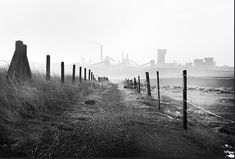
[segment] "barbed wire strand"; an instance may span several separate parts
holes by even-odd
[[[196,105],[192,103],[187,100],[186,101],[187,103],[196,108],[208,113],[209,114],[210,114],[224,120],[226,120],[233,123],[234,121],[221,117],[221,116],[214,113],[203,108],[201,108],[201,107]],[[171,95],[167,94],[163,92],[163,94],[166,94],[164,95],[177,99],[181,100],[180,99]]]
[[[217,117],[223,119],[222,117],[214,113],[209,111],[194,104],[186,100],[183,100],[192,106],[204,111],[207,112],[207,113]]]
[[[212,115],[224,120],[227,120],[229,122],[234,123],[234,121],[224,118],[219,115],[205,109],[200,107],[201,106],[198,106],[192,103],[187,100],[185,101],[192,106],[205,112]],[[171,95],[165,93],[163,91],[163,94],[165,94],[165,95],[170,97],[173,98],[180,100],[182,100],[178,98]]]
[[[192,103],[187,100],[183,100],[185,101],[192,106],[205,112],[212,115],[224,120],[226,120],[230,122],[234,123],[234,121],[224,118],[212,112],[198,106]],[[161,92],[161,94],[163,94],[172,98],[179,100],[182,100],[178,98],[171,95],[164,93],[166,92]],[[195,118],[194,118],[195,120],[197,119]]]
[[[187,113],[187,115],[194,119],[195,120],[199,123],[207,127],[207,128],[211,128],[209,126],[199,120],[195,117]]]

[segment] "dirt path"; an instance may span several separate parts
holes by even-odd
[[[75,126],[78,127],[77,134],[74,139],[74,143],[80,142],[76,149],[80,149],[75,156],[110,157],[118,157],[122,156],[129,157],[139,157],[182,158],[224,158],[223,153],[217,149],[211,148],[203,145],[201,141],[197,141],[193,136],[190,130],[186,131],[182,129],[181,122],[157,109],[157,102],[152,99],[148,98],[144,95],[138,94],[134,91],[129,89],[124,89],[122,85],[107,84],[102,89],[98,89],[87,97],[86,102],[82,101],[76,104],[69,113]]]

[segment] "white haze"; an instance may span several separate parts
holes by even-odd
[[[103,52],[104,56],[109,56],[117,60],[121,60],[122,52],[128,53],[130,58],[138,63],[145,63],[152,59],[157,59],[157,49],[164,48],[168,50],[166,58],[167,62],[177,61],[179,63],[191,62],[195,58],[214,57],[218,65],[228,65],[233,66],[234,52],[234,0],[0,0],[0,60],[11,60],[14,50],[14,44],[16,40],[23,40],[28,46],[28,57],[30,61],[41,63],[45,63],[45,56],[50,53],[52,62],[64,61],[67,63],[80,62],[81,56],[93,62],[99,61],[100,57],[99,51],[100,51],[99,45],[92,42],[103,43]]]

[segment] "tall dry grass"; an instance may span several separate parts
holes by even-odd
[[[18,112],[25,113],[29,115],[33,115],[35,113],[49,113],[62,110],[68,107],[76,96],[76,100],[82,98],[91,92],[95,85],[89,82],[77,83],[72,83],[68,76],[66,83],[62,84],[61,85],[60,78],[56,76],[52,77],[50,81],[45,80],[45,76],[39,73],[33,73],[33,79],[29,81],[11,80],[5,80],[6,74],[6,69],[2,68],[0,70],[0,86],[1,90],[0,93],[1,111],[5,111],[5,113],[1,113],[0,115],[4,115],[7,117],[14,116],[12,112]],[[16,117],[16,113],[14,118]]]
[[[32,122],[39,123],[46,119],[44,118],[49,118],[54,115],[59,114],[64,115],[65,110],[69,109],[71,105],[83,99],[97,87],[100,87],[96,84],[91,82],[85,82],[79,83],[78,81],[72,84],[71,77],[66,77],[66,81],[63,85],[58,76],[53,76],[50,81],[45,80],[45,75],[38,73],[33,73],[33,78],[28,81],[16,80],[12,79],[10,80],[6,80],[7,68],[0,68],[0,135],[0,154],[10,154],[16,145],[15,143],[19,143],[27,139],[37,140],[39,133],[33,132],[38,129],[32,127],[38,124],[32,124]],[[27,121],[33,121],[30,123]]]

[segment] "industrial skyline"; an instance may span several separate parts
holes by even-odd
[[[185,64],[177,63],[177,61],[171,62],[173,63],[166,62],[167,56],[166,58],[167,53],[167,49],[157,49],[157,58],[155,59],[151,59],[146,63],[142,64],[135,61],[130,58],[129,58],[128,54],[124,54],[124,52],[122,52],[122,59],[120,60],[116,60],[113,58],[109,56],[105,56],[103,59],[102,44],[100,44],[101,48],[100,53],[100,61],[93,63],[89,62],[85,63],[84,62],[81,64],[87,65],[98,66],[102,66],[102,65],[106,67],[109,66],[118,66],[122,65],[129,66],[149,66],[153,67],[156,66],[162,68],[171,68],[175,67],[184,66],[188,68],[190,67],[194,67],[212,69],[219,66],[216,65],[216,62],[214,61],[214,57],[205,57],[202,59],[192,59],[192,61],[190,62],[186,62]]]
[[[87,1],[79,0],[72,0],[68,1],[64,0],[50,0],[50,3],[46,0],[35,1],[29,0],[9,0],[7,1],[0,1],[0,38],[1,60],[10,60],[13,52],[14,41],[18,40],[22,40],[28,44],[28,54],[29,60],[40,63],[44,62],[44,58],[48,53],[53,57],[53,61],[58,62],[62,60],[72,63],[78,62],[81,57],[93,63],[100,61],[100,51],[102,43],[103,58],[107,56],[121,61],[122,52],[129,55],[129,59],[133,60],[139,64],[143,64],[147,62],[151,59],[157,60],[156,49],[166,48],[168,52],[166,62],[171,62],[176,61],[179,63],[184,64],[195,59],[207,57],[213,57],[219,66],[225,65],[234,66],[234,9],[233,0],[195,0],[191,1],[185,0],[125,0],[91,0]],[[99,43],[94,45],[91,41]]]
[[[82,65],[91,66],[102,66],[106,67],[113,66],[119,66],[124,65],[122,66],[142,67],[146,66],[164,68],[184,67],[190,68],[191,67],[204,68],[209,69],[213,69],[217,67],[215,60],[214,62],[214,57],[205,57],[201,59],[196,58],[189,61],[184,64],[178,63],[177,61],[171,62],[167,62],[167,49],[157,49],[156,56],[156,58],[152,59],[150,59],[144,63],[139,63],[129,58],[128,53],[126,53],[122,52],[122,58],[117,60],[109,56],[103,56],[103,53],[102,44],[98,43],[95,43],[100,46],[100,60],[92,63],[91,59],[86,59],[82,56],[79,61],[78,59],[75,63]],[[10,61],[2,60],[0,60],[0,65],[9,64]],[[234,67],[232,66],[222,65],[224,66],[219,66],[222,67]],[[31,63],[36,63],[33,61],[31,61]]]

